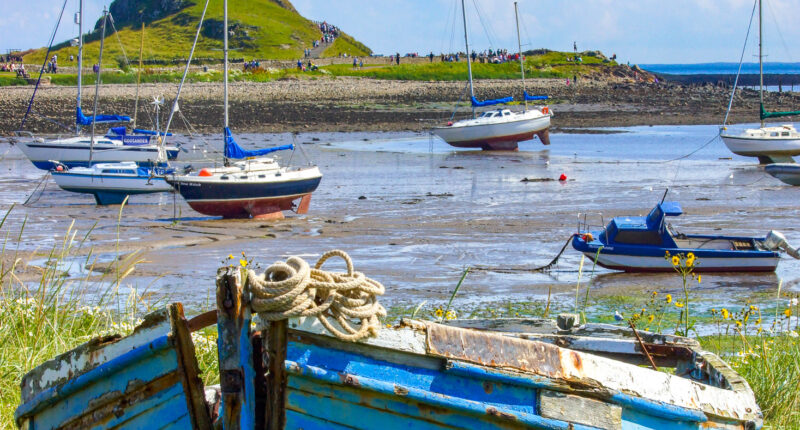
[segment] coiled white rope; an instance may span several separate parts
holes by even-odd
[[[293,255],[284,262],[277,262],[268,267],[264,274],[259,275],[248,269],[247,282],[252,293],[251,307],[262,319],[270,321],[282,320],[294,317],[316,316],[325,328],[340,340],[355,341],[371,336],[376,336],[381,327],[380,317],[386,317],[386,310],[378,303],[377,296],[383,295],[385,290],[382,284],[366,277],[363,273],[354,271],[352,260],[343,250],[331,250],[322,255],[313,268],[303,259]],[[329,272],[319,269],[330,257],[340,257],[346,262],[347,273]],[[344,332],[333,325],[330,320],[335,320]],[[361,320],[357,324],[354,319]]]

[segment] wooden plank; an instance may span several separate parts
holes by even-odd
[[[250,341],[250,326],[251,314],[248,294],[243,288],[238,268],[226,267],[218,270],[216,297],[218,313],[217,323],[219,336],[219,346],[218,353],[222,396],[221,417],[224,429],[228,430],[253,429],[255,424],[255,401],[252,345]]]
[[[278,321],[270,321],[266,344],[268,361],[267,388],[268,392],[267,401],[267,430],[283,430],[286,424],[287,380],[287,374],[285,368],[285,363],[287,351],[287,319]]]
[[[212,426],[205,401],[203,384],[188,323],[184,316],[183,306],[180,302],[168,305],[170,319],[172,327],[172,336],[177,354],[179,370],[182,385],[185,393],[187,406],[192,423],[193,428],[199,430],[210,430]]]
[[[621,428],[622,422],[622,410],[620,406],[607,403],[598,400],[547,390],[541,390],[539,400],[541,416],[573,423],[589,425],[602,429],[617,430]]]

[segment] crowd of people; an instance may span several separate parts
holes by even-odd
[[[243,65],[243,70],[246,71],[254,71],[260,69],[260,62],[254,59],[254,60],[249,61],[245,61]]]

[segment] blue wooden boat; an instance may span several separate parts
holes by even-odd
[[[776,270],[781,250],[796,258],[800,258],[797,250],[789,246],[782,234],[772,231],[765,237],[706,235],[696,235],[679,233],[666,221],[666,217],[677,217],[683,213],[678,202],[663,202],[656,205],[647,216],[627,216],[615,217],[601,230],[592,230],[584,218],[579,222],[577,234],[573,235],[571,246],[593,260],[597,257],[597,264],[606,268],[631,272],[673,272],[674,268],[671,260],[665,258],[666,253],[673,255],[693,253],[698,261],[694,268],[694,272],[768,272]]]
[[[403,319],[397,326],[381,328],[376,336],[353,343],[333,336],[316,317],[267,322],[252,317],[248,286],[237,269],[223,268],[217,280],[217,311],[186,320],[178,303],[151,315],[130,336],[98,338],[33,370],[22,380],[22,402],[15,414],[20,428],[208,428],[212,425],[227,429],[512,428],[563,429],[760,429],[763,416],[746,381],[717,356],[704,350],[692,339],[641,332],[611,325],[576,325],[577,316],[560,316],[558,321],[517,319],[452,321],[447,324]],[[189,332],[217,322],[221,386],[202,387]],[[646,363],[674,370],[667,372],[641,367]]]

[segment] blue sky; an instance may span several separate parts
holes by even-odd
[[[519,0],[523,49],[543,47],[560,50],[571,50],[573,41],[577,42],[579,50],[600,50],[609,55],[616,53],[620,60],[635,63],[667,63],[738,62],[754,0],[622,0]],[[464,48],[460,12],[453,17],[456,0],[291,0],[296,8],[307,18],[332,22],[369,46],[377,53],[438,52]],[[9,48],[26,48],[46,45],[61,6],[62,0],[3,0],[3,12],[0,16],[0,53]],[[512,0],[467,0],[471,45],[479,49],[499,47],[516,50],[516,40]],[[768,61],[800,62],[800,25],[800,4],[795,0],[765,0],[765,53]],[[75,36],[77,29],[72,20],[78,0],[68,0],[67,10],[56,40],[61,42]],[[86,19],[93,24],[108,0],[85,0]],[[756,27],[755,23],[744,61],[757,61]],[[478,19],[475,4],[480,10],[482,19]],[[236,0],[230,0],[230,7],[236,7]]]

